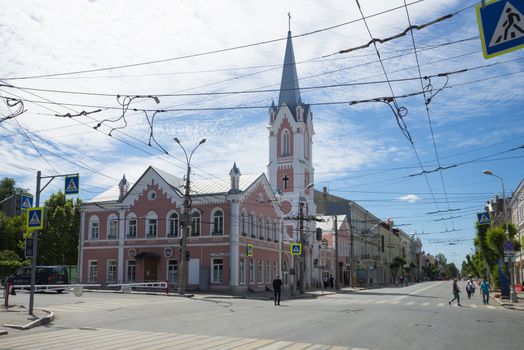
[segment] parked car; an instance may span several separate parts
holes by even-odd
[[[64,285],[67,285],[69,282],[67,269],[62,266],[36,266],[35,286]],[[15,289],[29,289],[27,286],[31,284],[31,267],[22,267],[14,274],[8,277],[7,282],[13,284]],[[59,293],[62,293],[65,289],[53,287],[49,290],[55,290]],[[18,286],[25,286],[23,287],[16,287]]]

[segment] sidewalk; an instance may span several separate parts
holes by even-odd
[[[491,299],[493,299],[502,306],[503,306],[508,309],[524,311],[524,292],[517,292],[518,302],[516,303],[511,302],[511,300],[507,299],[501,299],[500,296],[498,298],[494,297]],[[495,293],[492,294],[495,295]]]
[[[3,305],[0,308],[0,335],[4,335],[7,334],[9,329],[26,330],[38,326],[48,324],[54,320],[54,313],[41,309],[33,309],[33,315],[29,315],[27,307],[16,305],[10,305],[7,310]]]

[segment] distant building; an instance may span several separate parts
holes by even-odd
[[[521,243],[521,247],[520,251],[516,253],[516,260],[514,265],[515,271],[515,284],[522,284],[524,280],[524,256],[522,246],[524,242],[524,178],[517,187],[513,193],[510,201],[509,202],[509,209],[511,213],[511,221],[515,226],[517,230],[517,240]]]

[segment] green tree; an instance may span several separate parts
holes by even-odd
[[[45,203],[46,210],[47,224],[45,230],[39,231],[38,244],[38,264],[43,265],[77,265],[77,253],[80,222],[80,216],[79,212],[80,200],[67,199],[63,193],[59,192],[51,195]]]
[[[393,276],[394,278],[398,276],[398,271],[400,267],[401,270],[401,275],[403,275],[404,267],[405,263],[406,265],[406,261],[403,257],[399,256],[397,256],[392,260],[394,261],[390,264],[390,268],[395,272],[393,272]]]

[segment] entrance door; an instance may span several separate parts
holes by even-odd
[[[154,282],[158,281],[157,275],[158,263],[158,259],[145,259],[144,264],[144,281],[147,282]]]

